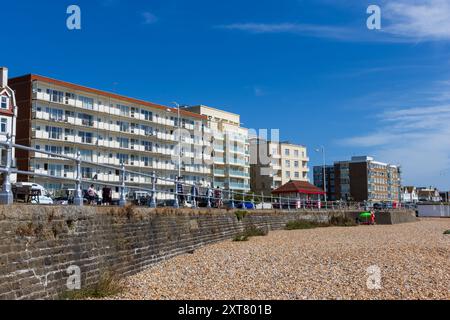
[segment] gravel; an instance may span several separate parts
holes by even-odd
[[[386,226],[337,227],[306,230],[270,232],[268,236],[252,238],[247,242],[236,242],[228,241],[204,247],[193,254],[179,256],[153,266],[141,273],[124,279],[125,291],[114,299],[143,299],[160,300],[169,299],[198,300],[209,300],[298,299],[450,299],[450,236],[442,233],[450,228],[450,219],[424,219],[419,222]],[[372,266],[378,266],[381,271],[381,289],[371,291],[367,286],[368,274],[367,269]]]

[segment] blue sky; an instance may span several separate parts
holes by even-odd
[[[341,1],[323,0],[229,0],[225,1],[189,0],[154,0],[144,1],[106,0],[42,1],[12,1],[2,6],[8,13],[2,16],[2,23],[7,26],[2,38],[7,47],[0,51],[0,64],[8,66],[12,76],[35,73],[159,103],[205,104],[241,114],[244,125],[251,128],[280,128],[282,139],[308,146],[313,166],[321,163],[321,156],[313,151],[319,145],[326,146],[328,162],[365,154],[376,156],[378,160],[403,165],[405,184],[433,185],[450,190],[450,3],[444,0],[354,0]],[[82,31],[69,31],[66,27],[66,8],[73,3],[79,5],[82,12]],[[382,31],[369,31],[366,26],[368,4],[378,4],[382,10]]]

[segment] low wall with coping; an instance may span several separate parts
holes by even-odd
[[[106,272],[113,272],[123,276],[132,275],[159,261],[192,251],[208,244],[229,239],[242,232],[249,225],[276,230],[284,228],[287,222],[302,219],[327,222],[332,216],[355,216],[358,212],[334,211],[307,211],[291,212],[270,210],[264,211],[249,211],[242,220],[234,211],[201,209],[195,210],[155,209],[131,207],[120,208],[102,207],[45,206],[13,205],[15,206],[0,206],[0,299],[55,299],[67,290],[67,282],[70,275],[68,268],[73,265],[79,268],[81,277],[81,286],[86,287],[97,283],[101,275]],[[403,216],[403,222],[416,220],[413,211],[401,211],[394,213],[385,213],[386,216]],[[392,219],[387,223],[391,223],[399,219]]]

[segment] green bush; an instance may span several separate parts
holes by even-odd
[[[83,300],[92,298],[96,299],[100,299],[108,297],[114,296],[122,292],[123,288],[117,277],[106,271],[100,278],[97,284],[93,286],[84,289],[71,291],[66,291],[61,297],[62,299],[67,300]]]
[[[347,217],[343,216],[332,216],[330,220],[330,225],[335,226],[345,226],[343,227],[352,226],[356,226],[356,222],[353,220]]]
[[[313,221],[301,220],[295,220],[297,221],[292,221],[287,223],[285,227],[285,230],[293,230],[312,229],[322,227],[328,227],[329,225],[325,223],[321,223]]]
[[[236,242],[243,241],[248,241],[250,237],[265,236],[267,236],[269,231],[265,228],[259,228],[255,226],[250,226],[252,227],[247,227],[244,231],[244,232],[236,236],[236,237],[232,240]]]
[[[304,220],[299,220],[288,222],[285,227],[285,230],[292,230],[311,229],[324,227],[337,226],[343,226],[345,227],[356,226],[356,222],[347,217],[339,216],[334,216],[330,218],[328,223],[324,222],[320,222]]]
[[[239,210],[235,212],[236,217],[238,221],[242,221],[248,213],[247,211]]]
[[[444,233],[444,235],[450,235],[450,230],[446,230]]]

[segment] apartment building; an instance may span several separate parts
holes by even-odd
[[[208,127],[211,131],[205,134],[211,142],[213,159],[212,163],[213,171],[213,184],[215,188],[218,187],[237,191],[248,192],[250,189],[250,167],[249,144],[249,133],[247,128],[241,127],[240,115],[202,105],[186,108],[191,112],[204,116],[208,119]]]
[[[338,200],[354,201],[361,202],[366,201],[374,203],[379,202],[399,203],[401,200],[401,172],[400,167],[376,161],[372,157],[364,156],[359,157],[352,157],[350,161],[340,161],[334,163],[334,193],[331,198]],[[319,178],[315,181],[315,185],[319,187],[322,183]]]
[[[362,157],[353,157],[350,163],[350,180],[351,196],[357,201],[382,202],[401,203],[401,171],[398,166],[376,161],[371,157],[364,156]]]
[[[103,185],[117,185],[120,180],[120,171],[96,167],[95,164],[104,164],[118,167],[123,163],[127,169],[140,173],[151,174],[154,170],[160,178],[175,179],[178,174],[178,164],[177,153],[181,148],[182,158],[180,170],[185,182],[189,183],[211,181],[211,166],[205,160],[210,160],[210,155],[201,152],[210,146],[210,142],[203,139],[203,134],[207,129],[207,117],[184,110],[179,110],[160,105],[36,75],[27,75],[9,80],[11,87],[16,90],[18,109],[17,143],[51,152],[75,157],[79,151],[84,162],[81,169],[83,178],[96,181],[96,187],[100,190]],[[76,178],[76,165],[71,161],[50,157],[43,154],[17,151],[17,164],[19,169],[54,176],[72,178]],[[43,185],[52,192],[65,188],[73,188],[74,184],[36,177],[32,180]],[[174,196],[169,193],[174,191],[173,183],[158,178],[157,188],[164,191],[157,194],[157,199],[169,199]],[[130,174],[128,182],[134,186],[150,188],[151,178]],[[180,127],[190,135],[178,138],[177,132]],[[119,190],[117,186],[115,190],[116,197]],[[19,177],[22,181],[29,178],[25,177]],[[178,149],[179,139],[182,147]]]
[[[251,184],[252,190],[256,193],[263,193],[269,196],[272,191],[291,181],[309,181],[308,175],[309,171],[308,165],[309,161],[306,147],[300,145],[296,145],[289,142],[281,142],[270,141],[258,138],[251,138],[252,157],[251,162]]]
[[[313,166],[313,177],[314,185],[319,188],[326,191],[328,201],[333,201],[337,200],[336,196],[335,173],[335,165],[329,165],[325,166]],[[325,170],[325,179],[324,176],[324,168]],[[326,189],[325,185],[324,181],[326,181]]]

